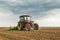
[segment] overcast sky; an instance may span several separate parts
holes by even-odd
[[[0,26],[11,26],[9,25],[14,26],[16,26],[18,21],[19,21],[19,16],[25,13],[26,13],[32,16],[34,18],[31,18],[41,26],[48,26],[46,27],[51,26],[60,26],[60,0],[0,0]]]

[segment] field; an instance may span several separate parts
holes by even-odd
[[[9,31],[4,29],[6,28],[0,28],[0,40],[60,40],[60,28],[41,28],[38,30],[25,31],[20,31],[16,30],[12,31],[13,30]]]

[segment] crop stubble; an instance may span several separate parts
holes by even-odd
[[[0,30],[0,37],[1,35],[0,40],[2,39],[3,40],[60,40],[60,28],[47,28],[49,29],[45,28],[42,28],[40,29],[36,31],[37,30],[25,31],[20,31],[16,30],[12,31],[2,30]]]

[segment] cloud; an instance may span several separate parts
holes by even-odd
[[[53,25],[55,25],[54,23],[57,23],[58,26],[58,22],[60,20],[59,18],[60,16],[57,15],[60,15],[59,13],[60,13],[60,1],[59,0],[0,0],[0,21],[1,23],[0,23],[1,25],[5,25],[6,24],[7,26],[11,24],[12,25],[18,24],[16,23],[19,20],[19,17],[20,15],[25,13],[29,14],[33,16],[33,18],[32,19],[34,19],[36,22],[38,22],[41,26],[44,26],[45,25],[45,26],[47,25],[48,27],[50,22],[51,23],[50,26],[52,25],[53,22]],[[56,21],[57,19],[58,21]],[[36,20],[36,19],[38,19]],[[55,21],[54,20],[55,20]],[[3,23],[4,23],[4,24]]]
[[[41,26],[45,26],[49,27],[47,26],[55,27],[53,26],[57,27],[58,26],[59,28],[60,24],[60,9],[54,9],[47,12],[48,13],[51,15],[46,16],[46,18],[40,19],[39,18],[36,22]],[[50,14],[50,13],[51,13],[52,14]]]
[[[18,21],[19,21],[19,14],[12,14],[14,13],[10,11],[10,10],[2,8],[0,8],[0,27],[7,27],[11,25],[12,26],[16,26]]]

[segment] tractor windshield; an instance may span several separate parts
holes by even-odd
[[[30,17],[20,17],[20,21],[25,21],[30,20]]]
[[[25,21],[30,20],[30,17],[25,17]]]

